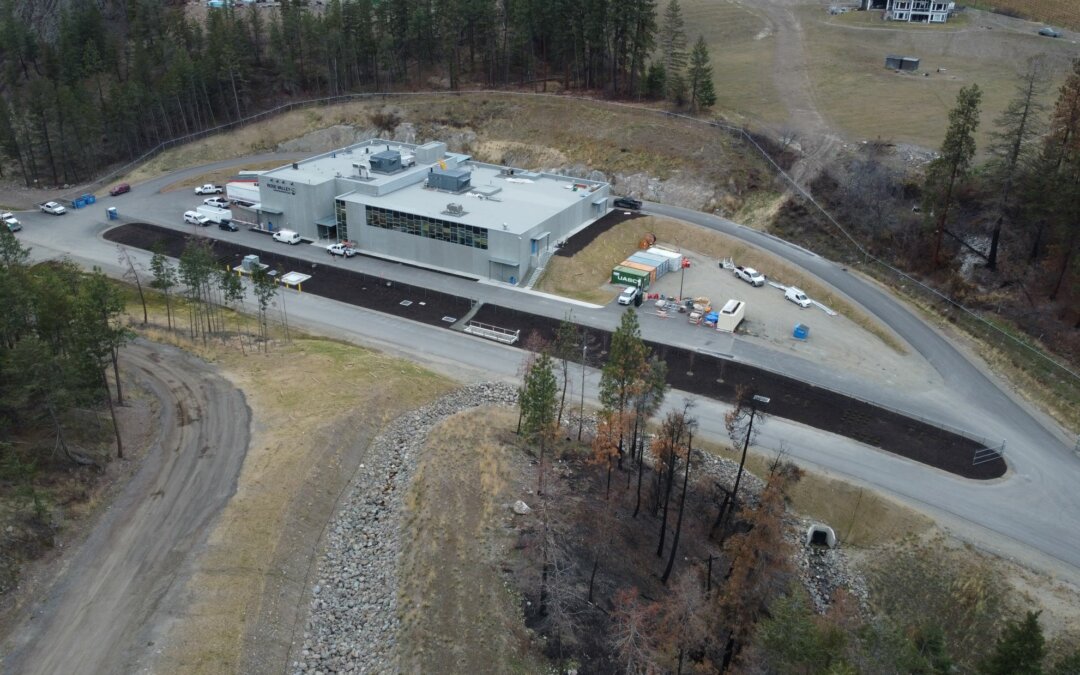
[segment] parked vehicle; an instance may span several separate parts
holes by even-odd
[[[21,223],[16,219],[13,213],[9,212],[0,213],[0,220],[6,225],[10,232],[19,232],[22,228]]]
[[[227,199],[220,197],[212,197],[204,200],[203,205],[224,209],[230,208],[230,203]]]
[[[39,207],[42,212],[54,215],[64,215],[66,212],[66,208],[62,205],[54,201],[51,201],[39,204]]]
[[[642,207],[642,201],[627,197],[617,197],[614,201],[614,207],[624,209],[640,210]]]
[[[211,183],[209,183],[195,188],[195,194],[199,195],[218,194],[223,194],[223,188]]]
[[[755,287],[762,287],[767,279],[764,275],[752,268],[739,266],[735,266],[733,272],[736,277],[750,284]]]
[[[802,308],[807,308],[811,305],[811,301],[803,291],[795,287],[788,287],[785,291],[785,299],[790,301],[796,304]]]
[[[218,224],[232,222],[232,212],[228,209],[224,209],[206,205],[196,207],[196,212],[200,213],[214,223]]]
[[[185,223],[186,223],[198,226],[209,226],[211,223],[209,219],[204,215],[195,211],[186,211],[183,216]]]
[[[627,286],[618,298],[618,305],[631,305],[640,294],[640,289],[633,286]]]
[[[1054,28],[1047,26],[1042,28],[1037,32],[1041,36],[1045,36],[1055,38],[1061,37],[1061,32]]]
[[[350,258],[357,254],[352,246],[341,243],[336,243],[327,247],[327,250],[330,255],[342,256],[346,258]]]
[[[109,190],[109,194],[114,197],[130,192],[131,188],[129,184],[126,183],[122,183],[115,186]]]
[[[274,231],[273,238],[275,241],[294,245],[301,243],[300,235],[296,232],[291,230],[283,230]]]
[[[238,231],[239,229],[235,224],[229,221],[218,222],[218,229],[234,232]]]

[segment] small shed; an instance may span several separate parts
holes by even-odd
[[[720,332],[726,332],[733,333],[744,318],[745,314],[745,302],[733,299],[727,301],[719,313],[716,322],[716,330]]]
[[[885,59],[885,67],[892,70],[911,71],[915,71],[919,69],[920,63],[920,59],[915,57],[888,55]]]

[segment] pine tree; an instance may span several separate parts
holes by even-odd
[[[1009,623],[997,641],[991,655],[980,665],[979,672],[985,675],[1041,675],[1043,658],[1045,654],[1045,641],[1038,618],[1040,613],[1028,611],[1023,620]]]
[[[1015,97],[995,122],[997,129],[992,135],[991,153],[995,158],[991,165],[998,190],[998,214],[992,234],[990,248],[987,258],[987,268],[996,269],[999,242],[1003,223],[1011,207],[1010,200],[1018,174],[1027,168],[1035,148],[1034,140],[1038,137],[1040,129],[1040,117],[1046,109],[1039,100],[1045,91],[1046,82],[1043,62],[1034,59],[1018,85]]]
[[[690,106],[695,111],[711,107],[716,104],[716,96],[712,76],[709,53],[703,37],[699,36],[692,51],[688,75],[688,83]]]
[[[538,494],[543,494],[544,482],[545,451],[554,431],[557,411],[559,403],[558,398],[559,387],[554,372],[554,364],[548,353],[541,353],[528,370],[520,399],[523,415],[523,432],[539,441],[538,480]]]
[[[936,267],[940,262],[941,245],[947,222],[949,210],[954,200],[956,184],[967,176],[976,150],[974,134],[979,125],[980,106],[982,93],[977,84],[973,84],[968,87],[962,88],[958,95],[956,105],[949,114],[949,124],[939,157],[931,163],[927,172],[925,190],[927,201],[925,211],[936,219],[932,263]]]
[[[682,78],[687,64],[687,40],[681,8],[678,0],[669,0],[665,10],[660,36],[660,60],[669,88],[665,92],[667,99],[675,101],[676,94],[683,95],[676,88],[680,82],[685,82]]]
[[[612,336],[608,359],[602,370],[600,386],[600,400],[606,411],[612,413],[619,435],[619,458],[620,468],[624,452],[623,445],[626,422],[625,413],[634,391],[635,384],[643,378],[647,355],[647,350],[640,337],[640,328],[636,312],[632,308],[628,308],[621,319],[620,324]]]

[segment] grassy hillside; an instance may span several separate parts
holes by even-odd
[[[1047,23],[1080,31],[1080,4],[1074,0],[974,0],[964,4],[969,6],[1035,21]]]

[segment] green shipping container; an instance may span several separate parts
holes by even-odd
[[[616,266],[613,270],[611,276],[611,283],[624,286],[638,286],[643,291],[648,289],[650,284],[650,275],[646,272],[621,266]]]

